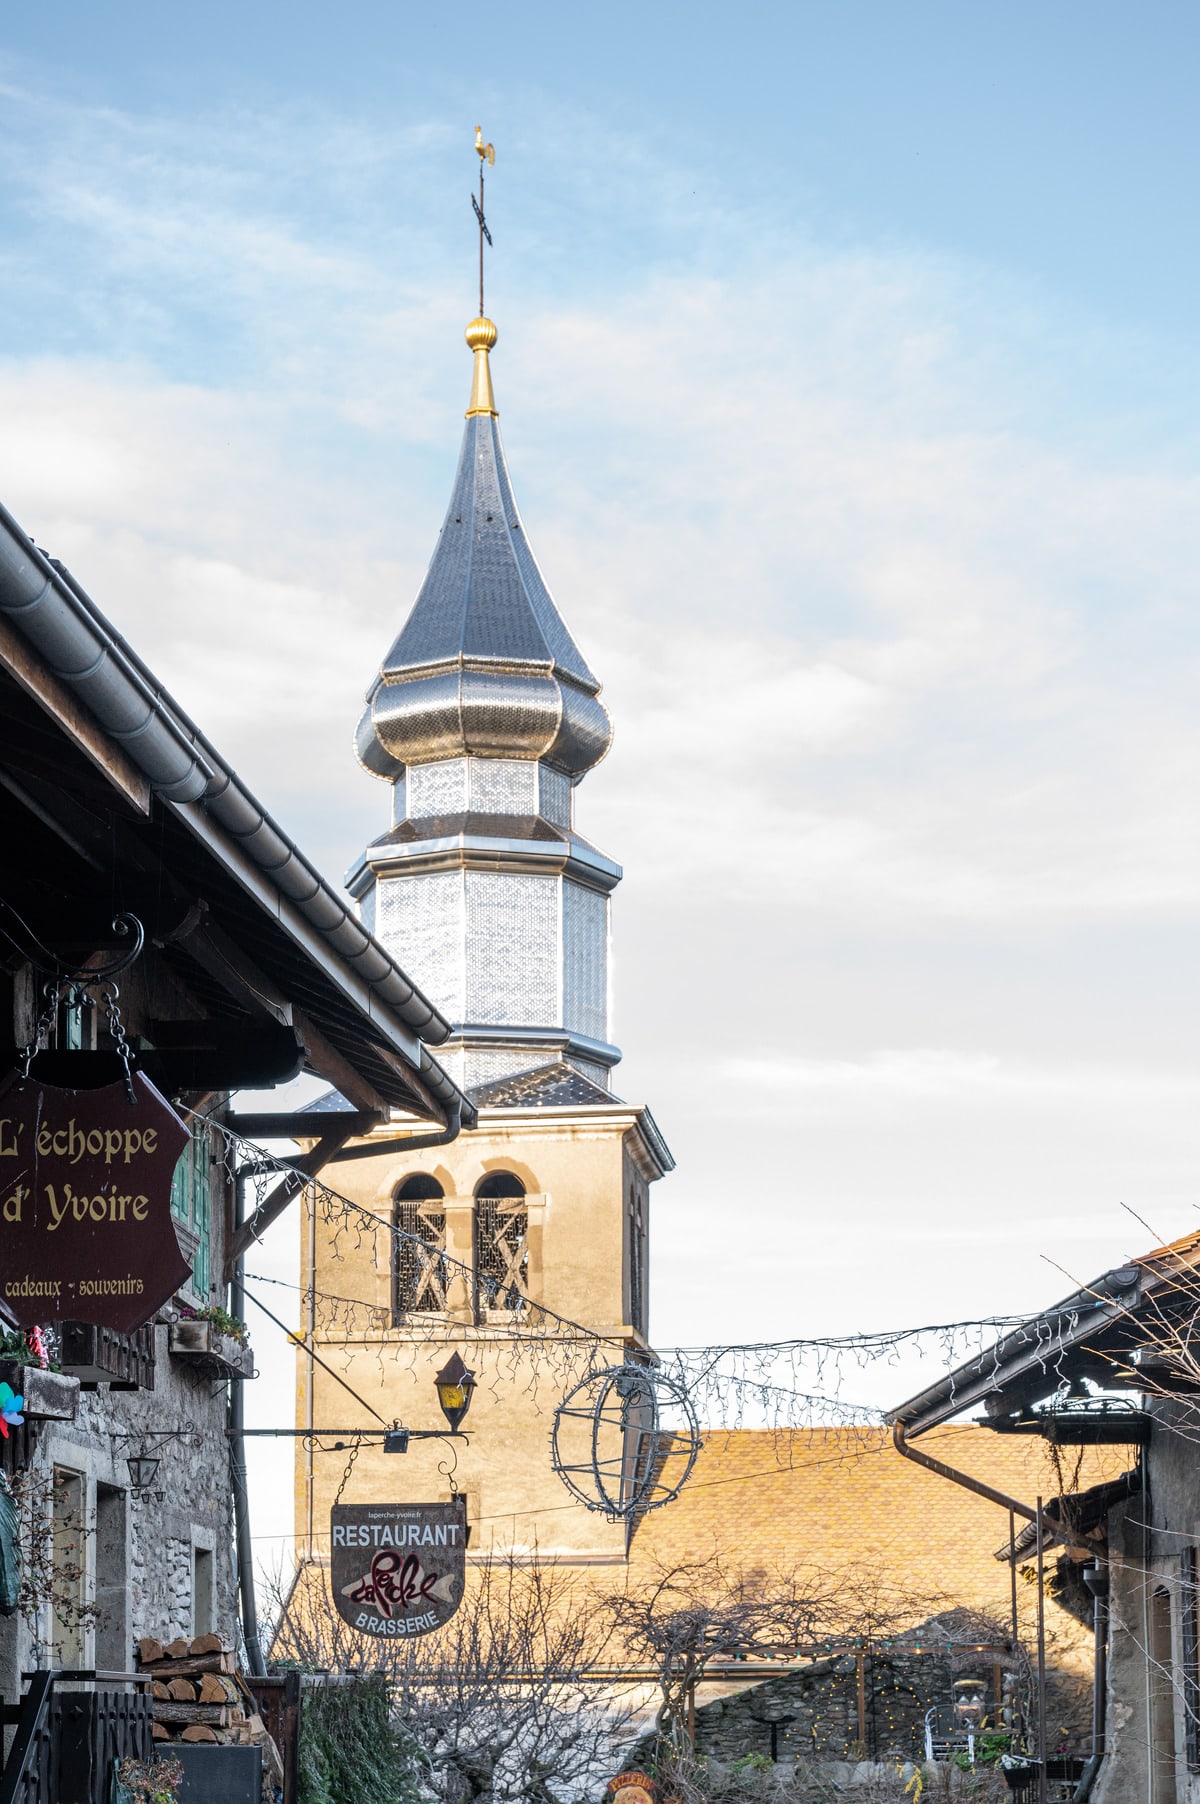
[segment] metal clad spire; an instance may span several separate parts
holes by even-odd
[[[483,243],[492,243],[484,212],[483,168],[494,164],[495,152],[477,126],[475,147],[480,159],[480,191],[475,207],[479,229],[481,313],[466,327],[465,338],[475,362],[459,464],[449,507],[425,580],[367,698],[357,737],[360,760],[377,775],[396,778],[407,765],[465,755],[544,760],[574,778],[598,763],[611,742],[611,723],[598,697],[600,685],[582,656],[555,605],[523,531],[500,439],[490,365],[498,329],[483,313]]]
[[[484,173],[496,154],[476,128],[481,181],[473,203],[479,238],[479,312],[465,330],[474,370],[459,459],[446,518],[419,592],[369,691],[355,741],[364,768],[393,785],[392,825],[365,851],[349,882],[383,944],[396,949],[453,1026],[459,1074],[467,1085],[539,1070],[584,1088],[569,1105],[605,1100],[608,1071],[621,1055],[608,1038],[608,897],[621,878],[620,868],[573,831],[573,785],[608,752],[612,728],[596,680],[557,609],[524,533],[501,444],[490,362],[498,328],[483,312],[485,253],[492,240],[484,209]]]

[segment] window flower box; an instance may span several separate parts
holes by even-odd
[[[0,1361],[0,1378],[9,1384],[12,1390],[24,1398],[22,1413],[28,1419],[73,1421],[77,1415],[80,1389],[79,1379],[69,1374],[47,1370],[35,1365],[20,1365],[14,1361]]]
[[[62,1370],[79,1379],[86,1388],[95,1389],[98,1384],[106,1382],[114,1389],[154,1389],[155,1344],[153,1323],[149,1323],[131,1334],[120,1334],[108,1328],[80,1322],[67,1322],[62,1325],[59,1361]]]
[[[253,1378],[255,1373],[252,1349],[245,1341],[221,1331],[214,1321],[184,1317],[170,1324],[169,1347],[171,1355],[188,1361],[215,1378]]]

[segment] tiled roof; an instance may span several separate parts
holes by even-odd
[[[1008,1512],[898,1455],[886,1428],[717,1431],[708,1435],[691,1477],[676,1501],[642,1518],[630,1549],[630,1583],[677,1562],[701,1560],[716,1549],[729,1564],[775,1570],[802,1567],[878,1569],[913,1596],[914,1622],[950,1606],[964,1606],[1007,1621],[1010,1609],[1010,1569],[993,1555],[1008,1538]],[[1116,1447],[1067,1450],[1066,1473],[1055,1473],[1052,1450],[1039,1437],[1001,1436],[984,1427],[951,1427],[923,1435],[920,1446],[932,1455],[1027,1503],[1114,1478],[1134,1461],[1134,1450]],[[1083,1453],[1080,1473],[1073,1476],[1074,1453]]]
[[[564,1061],[558,1061],[488,1083],[471,1090],[468,1095],[477,1107],[570,1107],[619,1104],[621,1099],[592,1081]]]
[[[1200,1250],[1200,1230],[1195,1230],[1173,1241],[1154,1248],[1145,1254],[1136,1256],[1131,1262],[1138,1265],[1151,1266],[1162,1264],[1170,1265],[1178,1260],[1185,1259]]]

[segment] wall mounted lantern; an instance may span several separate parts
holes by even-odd
[[[127,1457],[126,1463],[129,1471],[132,1494],[136,1500],[148,1501],[152,1494],[151,1489],[161,1461],[159,1456],[142,1454]],[[164,1498],[163,1490],[156,1490],[152,1493],[156,1501],[162,1502]]]
[[[459,1353],[455,1350],[441,1371],[436,1374],[435,1381],[439,1404],[452,1432],[456,1434],[468,1412],[476,1380],[475,1374],[466,1367]]]

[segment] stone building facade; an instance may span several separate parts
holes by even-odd
[[[0,1690],[11,1704],[35,1666],[129,1671],[137,1638],[215,1633],[238,1642],[230,1447],[238,1388],[254,1375],[253,1351],[221,1321],[240,1251],[267,1220],[262,1211],[238,1225],[234,1169],[245,1157],[229,1098],[238,1088],[269,1089],[306,1069],[348,1093],[351,1124],[400,1116],[450,1140],[474,1111],[427,1050],[449,1026],[375,943],[61,565],[44,555],[0,509],[0,1041],[0,1077],[31,1055],[27,1083],[51,1095],[103,1090],[117,1116],[127,1103],[122,1034],[136,1068],[173,1106],[190,1135],[171,1182],[170,1215],[188,1274],[146,1325],[128,1334],[77,1320],[47,1326],[54,1371],[44,1371],[0,1303],[0,1373],[25,1400],[24,1422],[5,1422],[0,1444],[0,1479],[19,1503],[20,1608],[0,1619]],[[0,1276],[10,1269],[9,1212],[0,1210]],[[351,1125],[326,1121],[323,1146],[344,1144]],[[103,983],[98,970],[132,948],[121,972]]]
[[[995,1450],[972,1468],[990,1486],[1012,1489],[996,1470],[1014,1439],[1053,1444],[1069,1462],[1079,1449],[1104,1451],[1114,1468],[1101,1483],[1084,1468],[1064,1495],[1046,1491],[1043,1521],[1054,1590],[1073,1594],[1093,1622],[1093,1717],[1085,1744],[1091,1753],[1078,1797],[1104,1804],[1193,1804],[1200,1796],[1200,1510],[1197,1506],[1196,1306],[1200,1291],[1200,1234],[1191,1234],[1106,1272],[1055,1306],[1012,1329],[995,1345],[896,1410],[899,1429],[919,1451],[955,1418],[982,1405]],[[1027,1563],[1035,1530],[1029,1522],[1016,1537],[1015,1553]],[[1027,1510],[1033,1496],[1028,1486],[1016,1492]]]

